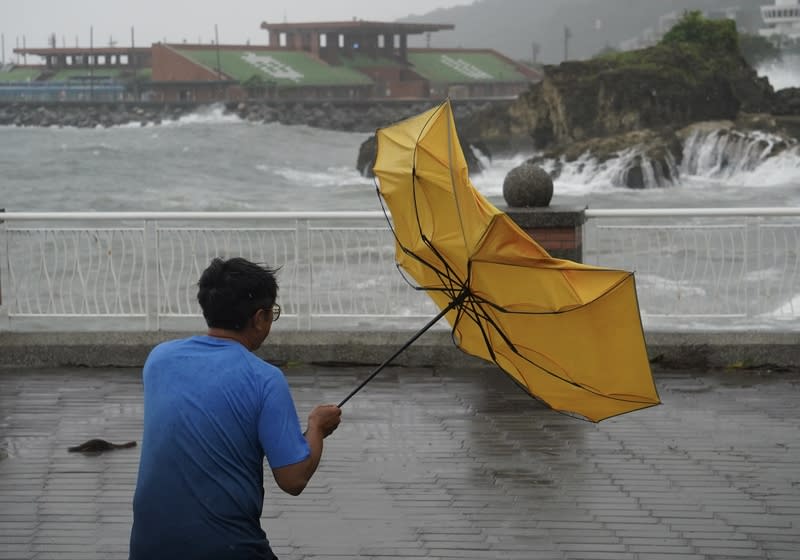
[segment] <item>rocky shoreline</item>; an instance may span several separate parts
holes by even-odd
[[[247,122],[301,125],[338,131],[369,132],[424,111],[437,104],[438,100],[423,101],[338,103],[332,102],[269,102],[255,101],[222,103],[207,105],[194,104],[118,103],[99,102],[95,103],[39,103],[33,102],[0,104],[0,126],[35,127],[67,127],[90,128],[129,125],[149,126],[180,119],[194,113],[218,111],[225,115],[236,115]],[[454,102],[456,118],[465,118],[490,106],[510,103],[510,101],[465,101]]]
[[[547,167],[555,179],[567,164],[607,170],[614,159],[612,185],[637,189],[680,185],[682,171],[704,165],[710,155],[716,160],[715,174],[739,164],[754,166],[786,153],[793,162],[800,148],[800,88],[788,88],[775,91],[767,78],[759,75],[742,54],[734,21],[705,19],[700,12],[689,12],[655,45],[638,51],[611,52],[584,61],[569,61],[556,66],[545,66],[543,79],[523,93],[507,108],[492,108],[464,121],[458,133],[487,145],[494,153],[528,150],[535,153],[530,163]],[[698,164],[695,151],[705,150],[707,158]]]

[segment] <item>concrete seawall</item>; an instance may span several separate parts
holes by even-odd
[[[0,367],[55,367],[74,366],[97,367],[140,367],[152,347],[161,341],[195,334],[186,332],[113,332],[0,332]],[[800,332],[650,332],[645,334],[651,362],[663,368],[698,369],[729,368],[791,368],[800,367]],[[258,354],[274,363],[345,364],[376,365],[382,363],[414,335],[414,331],[369,332],[361,331],[274,331]],[[446,367],[452,368],[481,366],[484,362],[461,352],[452,342],[449,331],[438,330],[425,333],[391,363],[396,365]]]

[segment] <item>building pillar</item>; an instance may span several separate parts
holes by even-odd
[[[339,59],[339,34],[331,33],[324,33],[323,35],[325,39],[325,46],[323,47],[320,40],[320,48],[321,58],[330,64],[336,64]]]
[[[582,250],[583,228],[585,221],[585,211],[583,207],[578,208],[561,206],[535,207],[510,207],[498,204],[497,208],[505,212],[527,233],[553,257],[582,263],[583,257]]]
[[[394,44],[395,36],[392,32],[391,34],[383,34],[384,40],[384,53],[383,53],[385,57],[392,58],[394,53]]]
[[[353,37],[348,34],[344,34],[344,46],[343,51],[346,56],[352,56],[353,48]]]
[[[377,58],[379,54],[378,51],[378,35],[366,35],[366,34],[361,37],[360,43],[362,52],[363,52],[372,58]]]
[[[401,32],[400,37],[400,57],[403,62],[408,62],[407,55],[407,34]]]
[[[292,39],[290,48],[293,50],[303,50],[303,34],[298,32],[290,34]]]

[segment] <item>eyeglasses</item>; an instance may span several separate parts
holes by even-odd
[[[277,321],[279,318],[281,314],[281,308],[279,304],[274,304],[271,309],[273,315],[272,318],[273,322]]]

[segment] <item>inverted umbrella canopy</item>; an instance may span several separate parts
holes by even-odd
[[[378,131],[374,170],[380,194],[391,212],[398,264],[436,302],[452,327],[454,341],[464,352],[495,363],[529,393],[556,410],[596,421],[659,404],[647,357],[633,274],[553,258],[506,214],[495,207],[472,186],[457,134],[449,100],[432,110]]]

